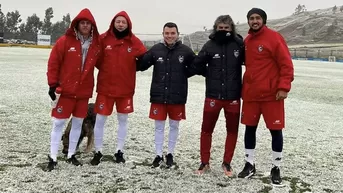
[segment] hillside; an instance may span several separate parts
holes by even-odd
[[[301,13],[297,15],[293,15],[286,17],[267,21],[267,26],[279,32],[283,35],[287,42],[290,46],[295,45],[319,44],[338,43],[343,43],[343,12],[337,11],[336,13],[332,12],[332,8],[321,9],[313,11],[309,11]],[[191,39],[193,49],[197,50],[197,48],[202,46],[208,39],[209,32],[199,31],[189,35],[185,37],[185,44],[190,44],[189,39]],[[237,30],[244,38],[247,34],[248,26],[246,23],[244,24],[237,25]]]

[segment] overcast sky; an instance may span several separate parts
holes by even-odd
[[[234,1],[226,0],[213,0],[209,1],[201,0],[82,0],[1,0],[2,10],[5,14],[9,11],[17,10],[22,14],[22,19],[26,21],[27,17],[35,12],[43,21],[46,8],[53,7],[55,16],[52,21],[61,20],[63,14],[70,13],[72,18],[83,8],[89,8],[95,17],[98,27],[101,33],[107,29],[112,18],[117,12],[123,10],[127,11],[132,20],[134,33],[147,34],[160,34],[162,30],[162,26],[168,21],[172,21],[178,24],[181,33],[191,33],[195,31],[202,30],[203,26],[211,28],[216,17],[222,14],[230,14],[235,22],[246,22],[246,13],[253,7],[260,7],[266,11],[269,19],[274,19],[291,15],[298,4],[304,4],[308,10],[312,10],[331,7],[335,5],[339,6],[343,5],[342,0],[327,0],[323,1],[303,0],[286,0],[281,1],[271,0],[238,0]]]

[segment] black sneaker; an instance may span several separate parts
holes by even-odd
[[[154,167],[159,167],[163,161],[163,157],[159,156],[156,156],[152,164],[152,167],[156,168]]]
[[[280,174],[280,168],[276,166],[274,166],[271,170],[271,175],[270,173],[271,179],[271,181],[273,185],[280,186],[282,185],[282,180]]]
[[[78,161],[76,157],[75,158],[75,154],[70,157],[72,158],[67,159],[66,162],[69,163],[70,163],[76,166],[82,166],[82,163]]]
[[[90,165],[94,165],[92,166],[100,164],[101,160],[103,157],[102,153],[99,151],[95,153],[93,158],[90,163],[92,164]]]
[[[120,151],[122,150],[118,150],[118,152],[114,154],[116,164],[117,163],[125,163],[126,160],[124,159],[123,155],[124,153]]]
[[[238,175],[239,178],[248,178],[252,176],[256,173],[255,164],[253,165],[248,162],[247,161],[243,169]]]
[[[56,163],[50,156],[49,154],[48,156],[48,160],[49,160],[47,168],[47,171],[51,171],[55,169],[57,165],[57,161]]]
[[[166,163],[167,167],[171,167],[174,163],[173,159],[173,155],[170,153],[166,155]]]

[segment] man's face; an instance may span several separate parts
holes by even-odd
[[[114,24],[114,26],[117,30],[121,32],[127,29],[128,27],[128,23],[125,17],[121,16],[117,16],[119,17],[116,17]]]
[[[261,16],[257,14],[252,14],[249,18],[248,23],[250,28],[254,30],[255,31],[259,30],[263,25],[263,20]]]
[[[178,38],[179,35],[177,31],[176,27],[168,28],[170,27],[165,27],[163,31],[163,33],[164,41],[168,44],[172,44],[176,42]]]
[[[227,31],[232,31],[231,25],[229,24],[220,23],[217,25],[217,29],[215,30],[220,31],[222,30]]]
[[[86,36],[90,35],[91,30],[92,26],[91,22],[87,20],[81,20],[78,25],[78,31],[79,31],[81,35]]]

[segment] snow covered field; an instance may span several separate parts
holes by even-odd
[[[93,154],[83,154],[85,143],[82,144],[80,158],[85,164],[81,167],[75,167],[64,162],[65,158],[60,153],[58,169],[52,172],[46,172],[41,169],[46,167],[49,148],[51,126],[48,90],[46,82],[46,64],[50,50],[19,48],[0,48],[0,192],[166,192],[343,192],[343,118],[343,64],[300,61],[295,61],[295,79],[292,90],[286,103],[286,128],[284,132],[284,155],[282,171],[285,187],[276,189],[269,185],[269,173],[271,166],[271,137],[263,122],[259,126],[257,136],[256,165],[258,173],[252,180],[224,177],[221,166],[224,149],[225,133],[225,121],[222,113],[217,124],[213,138],[212,157],[211,164],[213,169],[210,173],[200,176],[193,174],[199,165],[199,142],[204,94],[204,81],[202,77],[194,77],[190,79],[187,109],[187,120],[181,123],[180,137],[175,153],[177,165],[171,169],[151,169],[150,165],[154,157],[154,137],[153,122],[148,118],[151,71],[138,73],[136,94],[134,99],[135,111],[129,118],[129,132],[125,150],[126,164],[117,164],[112,162],[116,141],[115,137],[117,120],[113,115],[106,124],[104,147],[105,158],[99,166],[95,167],[88,164]],[[237,147],[232,165],[238,173],[244,166],[244,126],[240,125]],[[95,94],[91,101],[95,100]]]

